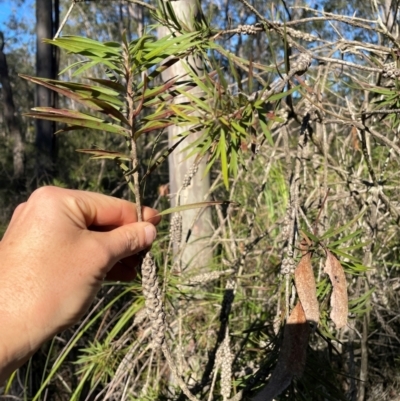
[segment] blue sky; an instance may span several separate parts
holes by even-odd
[[[7,37],[10,35],[14,36],[14,39],[21,39],[25,41],[29,38],[29,30],[33,30],[35,22],[35,17],[34,0],[0,0],[0,30],[4,32],[7,45]],[[18,22],[23,22],[26,24],[24,28],[15,32],[9,31],[7,25],[13,18]],[[17,35],[22,35],[25,37],[17,37]]]
[[[35,17],[32,14],[32,1],[26,1],[4,0],[0,0],[0,26],[2,30],[6,30],[5,24],[13,15],[19,19],[29,19],[29,16],[31,13],[31,17]]]

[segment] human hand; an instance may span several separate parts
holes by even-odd
[[[148,208],[142,208],[143,218],[149,222],[138,223],[135,205],[127,201],[95,193],[50,187],[44,187],[35,191],[27,201],[17,207],[0,245],[0,328],[0,383],[16,368],[26,361],[43,342],[79,320],[91,304],[104,279],[121,280],[132,280],[136,274],[135,265],[139,260],[135,254],[151,246],[156,234],[154,224],[158,224],[160,217],[154,217],[158,211]]]

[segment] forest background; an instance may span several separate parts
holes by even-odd
[[[136,201],[164,210],[184,203],[215,202],[210,208],[176,209],[164,218],[152,254],[158,269],[156,312],[163,315],[161,326],[154,327],[147,287],[139,282],[106,284],[83,323],[61,334],[39,351],[29,363],[13,375],[0,392],[0,399],[43,400],[349,400],[353,401],[400,400],[399,243],[400,202],[399,171],[400,55],[399,0],[299,1],[222,0],[218,2],[172,1],[87,1],[39,0],[0,2],[0,17],[10,10],[0,36],[0,226],[3,233],[15,206],[42,184],[96,191]],[[53,38],[62,26],[54,47],[42,41]],[[93,129],[84,128],[90,118],[99,125]],[[124,59],[136,67],[123,71]],[[128,126],[134,138],[124,135]],[[137,157],[132,157],[132,146],[137,148]]]

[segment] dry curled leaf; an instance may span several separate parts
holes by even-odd
[[[311,263],[311,253],[307,251],[302,257],[298,265],[295,270],[294,275],[296,289],[300,300],[305,313],[306,319],[315,323],[318,324],[319,320],[319,306],[317,298],[315,278]]]
[[[324,271],[328,274],[333,288],[331,296],[331,309],[330,317],[338,329],[343,327],[347,324],[348,308],[348,302],[347,285],[344,270],[339,261],[334,255],[327,250],[327,257]]]
[[[298,302],[289,317],[285,325],[284,332],[284,336],[279,355],[277,364],[266,387],[255,396],[252,401],[271,401],[288,387],[294,377],[301,377],[303,373],[306,359],[306,353],[310,332],[310,328],[303,308],[301,302]]]

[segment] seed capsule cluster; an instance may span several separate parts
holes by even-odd
[[[142,285],[145,298],[145,303],[148,317],[152,325],[152,332],[153,342],[156,347],[158,347],[162,345],[165,339],[165,316],[159,284],[156,272],[156,267],[152,255],[148,252],[142,262]]]
[[[230,396],[231,392],[232,364],[233,360],[233,355],[231,351],[230,346],[229,331],[227,330],[225,338],[217,352],[217,357],[221,365],[221,394],[224,401],[228,400]]]
[[[394,79],[400,77],[400,69],[398,68],[397,67],[397,63],[395,62],[385,65],[382,71],[384,77]]]
[[[304,118],[308,113],[310,115],[311,119],[314,119],[315,117],[315,113],[316,107],[315,105],[318,101],[316,94],[312,94],[307,98],[305,99],[304,104],[303,114]]]
[[[191,181],[194,176],[198,170],[199,164],[200,163],[195,163],[195,165],[194,163],[186,174],[185,174],[182,185],[182,189],[186,189],[191,183]]]
[[[292,259],[294,258],[286,257],[282,260],[281,268],[280,271],[282,275],[287,275],[293,273],[296,267],[296,262]]]
[[[301,75],[305,73],[308,69],[312,61],[312,56],[308,53],[301,53],[300,55],[295,62],[291,65],[291,69],[290,70],[289,75]]]
[[[220,278],[221,276],[234,273],[234,269],[226,269],[228,270],[220,271],[215,271],[207,273],[202,273],[193,277],[190,278],[187,283],[189,285],[196,285],[205,284]]]
[[[170,228],[170,234],[171,242],[178,247],[179,247],[180,244],[182,240],[182,215],[180,214],[174,213],[171,219]]]
[[[237,32],[241,34],[250,35],[254,35],[258,33],[259,31],[255,25],[238,25],[237,28]]]

